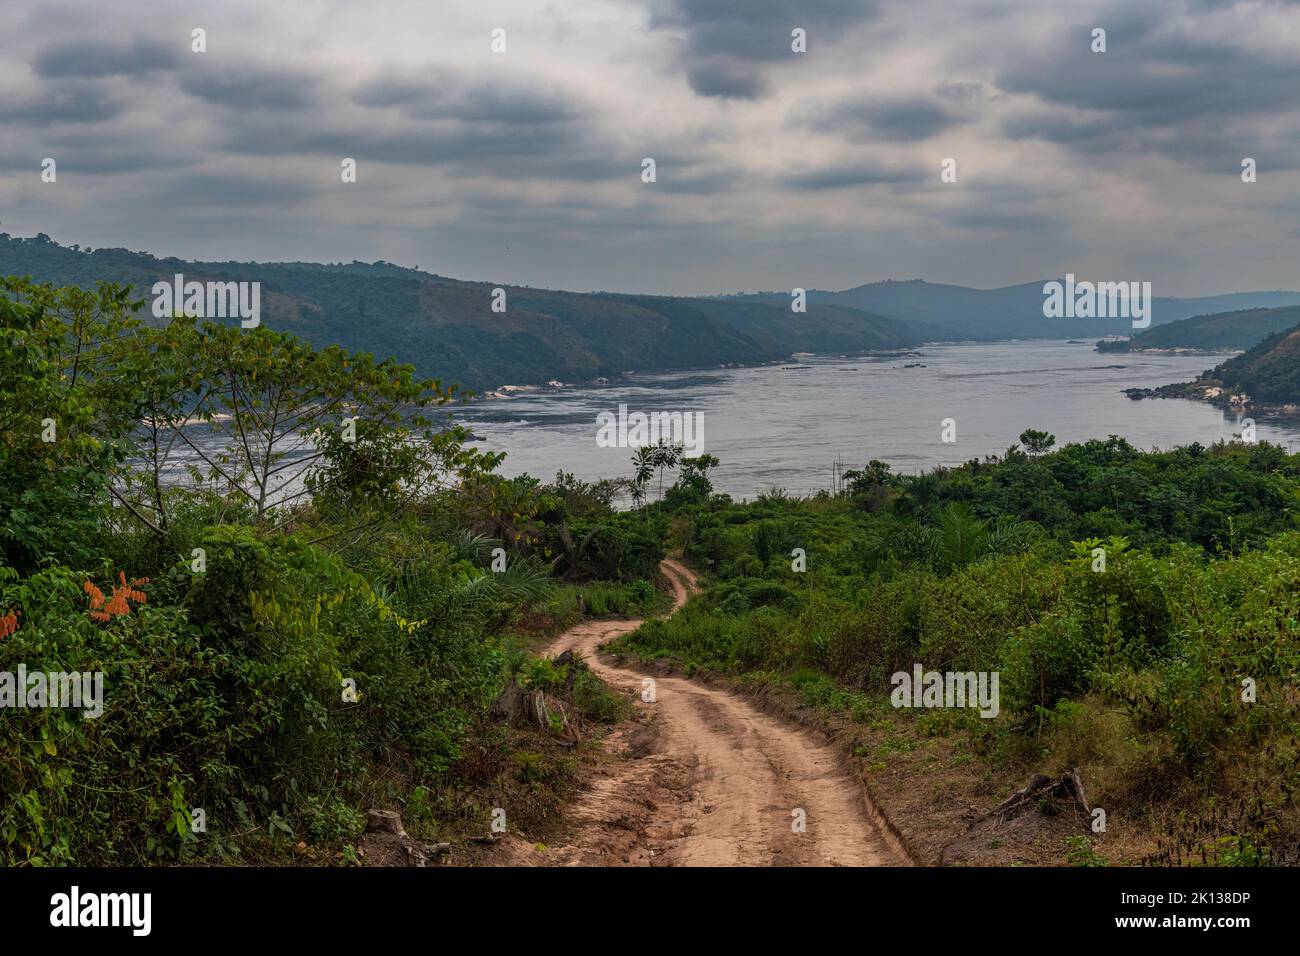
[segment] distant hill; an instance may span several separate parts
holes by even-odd
[[[1143,331],[1124,341],[1098,342],[1097,349],[1104,352],[1128,352],[1178,349],[1208,351],[1231,351],[1248,349],[1274,333],[1287,330],[1300,323],[1300,307],[1291,306],[1282,308],[1251,309],[1196,316]]]
[[[1049,319],[1043,316],[1043,284],[1048,280],[985,290],[914,280],[886,280],[837,292],[809,291],[809,301],[847,306],[903,321],[932,339],[958,339],[991,340],[1013,338],[1073,338],[1113,334],[1132,335],[1131,319]],[[1300,305],[1300,291],[1234,293],[1201,298],[1153,297],[1152,327],[1204,314],[1236,310]],[[736,297],[776,301],[780,294]]]
[[[261,281],[262,324],[298,335],[312,344],[334,344],[412,363],[420,373],[480,391],[510,384],[589,380],[633,371],[763,363],[787,358],[792,352],[856,352],[913,347],[924,337],[903,322],[833,303],[811,303],[806,314],[793,315],[788,302],[740,302],[706,298],[571,293],[505,285],[508,311],[494,314],[490,308],[494,284],[461,281],[384,262],[346,264],[227,262],[192,262],[115,248],[90,251],[58,244],[43,235],[27,240],[0,234],[0,275],[24,275],[61,285],[92,287],[99,281],[129,283],[147,300],[153,283],[181,272],[187,280]],[[141,318],[155,321],[146,309]]]
[[[1222,363],[1202,377],[1219,380],[1225,390],[1233,394],[1246,394],[1254,405],[1276,406],[1300,404],[1300,324],[1286,331],[1273,334],[1249,350]]]
[[[614,378],[624,372],[774,362],[800,351],[846,353],[913,347],[925,341],[1061,338],[1133,331],[1125,319],[1048,319],[1043,316],[1042,282],[985,290],[913,280],[877,282],[838,292],[809,290],[807,313],[791,313],[789,291],[716,297],[676,297],[605,293],[576,293],[505,285],[508,309],[504,314],[490,312],[493,283],[468,282],[381,261],[326,264],[303,262],[192,262],[118,248],[85,249],[58,244],[45,235],[24,239],[0,233],[0,275],[29,275],[38,280],[92,287],[99,281],[129,283],[146,299],[154,282],[182,273],[188,280],[261,281],[264,324],[295,333],[313,344],[336,344],[410,362],[422,373],[480,391],[502,385]],[[1262,310],[1282,306],[1300,306],[1300,292],[1247,292],[1197,299],[1155,298],[1152,320],[1156,325],[1230,309]]]
[[[1207,401],[1220,407],[1238,409],[1249,408],[1261,411],[1285,409],[1292,412],[1300,403],[1300,323],[1287,329],[1272,333],[1243,353],[1232,357],[1200,375],[1194,381],[1161,386],[1153,389],[1131,388],[1124,391],[1132,398],[1186,398]]]

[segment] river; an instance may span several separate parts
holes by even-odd
[[[713,475],[715,488],[742,499],[776,487],[799,496],[831,486],[834,461],[854,468],[873,458],[888,462],[897,472],[912,473],[1004,452],[1027,426],[1048,431],[1062,444],[1119,434],[1141,449],[1167,449],[1195,442],[1208,445],[1242,431],[1238,416],[1189,400],[1130,400],[1122,390],[1189,380],[1222,359],[1214,356],[1100,354],[1088,344],[1027,340],[926,346],[905,357],[804,357],[774,366],[632,375],[618,384],[548,389],[470,403],[455,413],[480,439],[478,447],[508,453],[501,470],[506,476],[527,473],[550,480],[560,469],[587,480],[630,475],[631,448],[599,446],[597,415],[626,404],[629,411],[695,413],[702,427],[701,450],[721,459]],[[1300,450],[1300,419],[1259,419],[1256,437]],[[943,419],[954,419],[956,442],[943,442]]]

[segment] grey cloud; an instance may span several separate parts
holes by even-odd
[[[188,53],[188,23],[168,25],[136,4],[97,5],[91,0],[8,0],[0,9],[6,96],[0,99],[0,174],[8,231],[50,233],[65,241],[264,258],[384,258],[437,264],[441,272],[566,286],[641,289],[762,288],[772,267],[788,261],[829,287],[918,272],[940,260],[947,280],[992,285],[1055,269],[1064,246],[1080,262],[1123,256],[1184,282],[1160,241],[1189,237],[1183,258],[1207,254],[1195,282],[1227,288],[1242,274],[1264,275],[1258,241],[1290,229],[1300,164],[1300,49],[1285,53],[1278,34],[1257,47],[1260,4],[1181,0],[1076,0],[1060,10],[1033,0],[867,2],[863,0],[653,0],[566,9],[553,29],[512,35],[512,56],[490,60],[474,0],[411,6],[406,17],[299,18],[290,6],[205,0],[206,25],[226,38],[208,57]],[[33,172],[45,154],[59,159],[60,190],[45,188]],[[939,183],[938,160],[951,152],[962,160],[959,184]],[[356,188],[338,183],[339,160],[347,155],[361,164]],[[1260,184],[1239,184],[1240,158],[1259,160]],[[1107,27],[1110,53],[1089,53],[1091,27]],[[790,29],[808,29],[808,54],[790,52]],[[658,183],[640,182],[642,156],[658,159]],[[1297,4],[1268,4],[1284,32]],[[1123,186],[1117,196],[1098,189],[1096,171]],[[1270,282],[1289,283],[1285,264]],[[1148,166],[1149,153],[1173,161]]]
[[[115,118],[125,110],[121,99],[95,86],[87,84],[46,90],[41,96],[15,101],[0,101],[0,120],[27,123],[40,128],[56,123],[97,123]]]
[[[946,81],[938,85],[935,89],[934,93],[942,99],[964,106],[969,106],[980,102],[988,98],[989,94],[982,82],[974,81]]]
[[[790,56],[791,30],[800,26],[809,32],[809,45],[831,39],[830,34],[862,21],[874,13],[877,5],[873,0],[767,0],[757,3],[745,3],[734,0],[666,0],[653,5],[651,28],[673,28],[686,30],[690,51],[696,55],[728,54],[750,60],[771,61]]]
[[[625,156],[601,134],[578,124],[548,122],[531,124],[467,123],[452,120],[387,122],[373,116],[360,116],[347,123],[324,123],[312,113],[243,117],[226,129],[221,146],[230,152],[252,156],[317,155],[335,163],[344,156],[356,158],[360,164],[381,163],[446,169],[464,176],[499,176],[517,183],[556,181],[565,182],[591,182],[640,175],[640,155]]]
[[[768,93],[769,85],[762,71],[753,64],[727,59],[711,59],[688,67],[687,79],[690,86],[698,95],[749,100],[756,100]]]
[[[783,185],[798,190],[822,190],[871,185],[883,185],[919,184],[924,178],[917,167],[890,167],[873,164],[841,164],[795,172],[783,178]]]
[[[715,162],[695,163],[670,160],[656,163],[656,183],[651,188],[661,192],[695,194],[718,194],[733,190],[746,175],[741,168]]]
[[[770,92],[766,69],[779,61],[791,62],[796,55],[791,50],[791,31],[798,26],[807,31],[809,51],[818,45],[831,46],[845,29],[870,17],[877,9],[874,0],[769,0],[758,3],[746,3],[735,0],[655,0],[651,7],[651,29],[684,32],[685,40],[679,61],[690,86],[698,95],[755,101]]]
[[[44,49],[34,59],[32,65],[36,73],[46,79],[71,77],[141,76],[157,71],[174,69],[180,64],[180,55],[174,44],[169,44],[159,40],[139,39],[124,43],[97,38],[62,42]]]
[[[1036,139],[1065,144],[1075,144],[1108,140],[1110,129],[1104,120],[1097,116],[1083,116],[1043,110],[1041,111],[1017,113],[1006,117],[1001,124],[1004,135],[1014,140],[1025,140]]]
[[[962,117],[954,115],[923,95],[888,99],[870,98],[808,104],[794,112],[791,118],[796,123],[801,123],[821,132],[838,134],[855,141],[880,140],[892,142],[914,142],[926,139],[962,121]]]
[[[1123,23],[1107,25],[1107,53],[1091,53],[1088,27],[1077,26],[1061,31],[1044,50],[1018,57],[996,75],[997,87],[1010,93],[1032,95],[1048,104],[1105,112],[1113,125],[1171,126],[1211,115],[1269,112],[1294,106],[1294,91],[1300,84],[1300,51],[1287,57],[1239,47],[1222,38],[1197,38],[1188,30],[1160,35],[1151,19],[1156,11],[1145,11],[1129,31]]]
[[[256,108],[288,110],[302,109],[313,105],[320,80],[318,76],[294,69],[203,60],[203,64],[179,74],[179,83],[182,90],[192,96],[217,106],[245,109]]]
[[[1016,231],[1030,233],[1059,229],[1061,225],[1060,212],[1046,212],[1029,207],[1003,206],[988,204],[980,204],[935,214],[936,220],[948,225],[979,231],[989,230],[1006,231]]]
[[[282,201],[303,202],[321,193],[322,189],[315,177],[284,171],[270,175],[261,170],[238,173],[206,169],[198,169],[170,175],[157,177],[149,183],[150,200],[160,206],[182,205],[189,207],[270,206]]]
[[[556,122],[571,119],[579,114],[572,96],[523,82],[508,83],[497,80],[485,83],[468,84],[445,70],[424,76],[384,74],[367,80],[352,91],[351,98],[357,105],[374,108],[400,108],[405,114],[424,119],[454,119],[510,123],[531,123]]]

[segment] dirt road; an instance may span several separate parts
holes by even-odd
[[[549,646],[550,656],[570,648],[582,654],[595,672],[611,686],[637,690],[639,717],[610,736],[606,747],[621,755],[575,806],[570,842],[546,854],[562,865],[882,865],[901,862],[869,819],[862,786],[841,768],[831,747],[761,711],[736,695],[680,677],[654,676],[654,702],[641,702],[647,674],[601,662],[597,647],[638,627],[639,621],[588,622],[570,630]],[[677,562],[665,560],[661,567],[673,586],[676,611],[695,588],[695,575]]]

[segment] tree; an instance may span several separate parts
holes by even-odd
[[[655,458],[653,446],[641,446],[636,449],[631,460],[634,467],[634,472],[631,482],[631,491],[633,499],[635,505],[639,506],[645,501],[645,490],[646,486],[653,476],[655,467]]]
[[[12,278],[3,281],[0,297],[0,558],[24,571],[43,558],[84,554],[100,509],[112,494],[111,477],[124,455],[135,420],[124,389],[116,348],[120,335],[133,324],[127,291],[103,284],[95,291],[60,289]]]
[[[712,455],[705,454],[697,457],[682,457],[679,462],[680,468],[678,480],[669,490],[667,500],[670,507],[680,503],[706,501],[713,493],[713,487],[708,475],[708,470],[721,464],[719,459]]]
[[[434,434],[423,410],[450,402],[456,389],[444,390],[437,381],[415,379],[413,367],[332,346],[317,350],[287,334],[260,327],[251,330],[206,323],[195,328],[192,351],[195,374],[188,389],[195,399],[186,421],[203,421],[217,442],[204,441],[196,430],[180,426],[175,435],[207,466],[207,478],[217,480],[252,508],[258,521],[329,485],[354,494],[360,490],[425,491],[445,472],[474,456],[460,448],[461,435],[452,430]]]
[[[888,497],[889,487],[895,480],[887,463],[872,459],[864,468],[845,471],[843,475],[843,485],[848,495],[869,511],[878,511],[883,507]]]
[[[657,444],[651,447],[650,457],[651,465],[659,471],[659,499],[662,500],[663,494],[663,478],[665,470],[676,467],[685,447],[679,443],[669,443],[661,438]]]
[[[1048,452],[1055,444],[1055,436],[1046,432],[1030,428],[1021,433],[1019,440],[1030,455],[1038,455]]]

